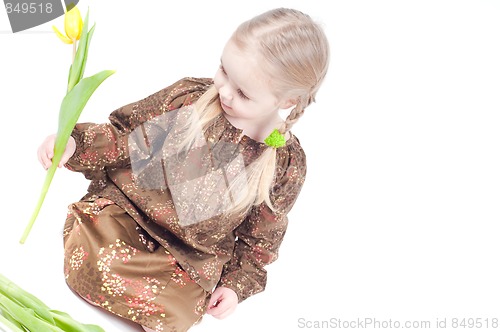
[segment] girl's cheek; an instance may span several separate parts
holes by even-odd
[[[220,88],[220,87],[224,80],[223,76],[220,69],[218,69],[213,79],[214,80],[214,84],[218,91]]]

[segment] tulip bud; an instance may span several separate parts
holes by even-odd
[[[83,26],[83,21],[79,9],[75,6],[70,10],[66,12],[64,21],[65,33],[66,34],[62,34],[55,26],[52,27],[57,36],[66,44],[73,44],[80,39],[81,34]]]
[[[80,12],[76,6],[69,11],[65,14],[65,31],[68,38],[74,42],[80,39],[81,31],[82,33],[83,23],[82,18]]]

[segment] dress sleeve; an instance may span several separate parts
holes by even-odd
[[[277,174],[277,180],[271,193],[271,201],[275,209],[274,212],[264,203],[254,207],[247,218],[235,231],[237,238],[232,259],[225,265],[219,286],[227,287],[235,291],[240,302],[255,294],[264,290],[267,282],[267,273],[265,266],[275,261],[278,257],[278,250],[283,240],[288,224],[288,214],[296,200],[304,182],[306,173],[306,164],[305,155],[300,146],[284,156],[283,165],[278,167]]]
[[[105,124],[80,123],[75,126],[72,135],[76,142],[76,151],[65,166],[71,170],[83,173],[88,180],[101,180],[105,178],[104,167],[126,167],[130,165],[130,161],[128,153],[128,134],[143,123],[166,112],[185,106],[198,99],[208,88],[212,83],[211,79],[199,78],[185,78],[139,101],[124,106],[112,112],[109,118],[110,122]]]

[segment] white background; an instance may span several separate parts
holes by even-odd
[[[79,121],[104,122],[111,110],[143,98],[185,76],[213,77],[224,44],[240,22],[277,6],[296,7],[322,23],[330,40],[332,57],[329,74],[314,104],[294,128],[308,156],[308,180],[290,216],[290,226],[277,262],[269,267],[268,290],[243,302],[229,319],[219,321],[208,316],[192,331],[303,331],[315,321],[353,320],[371,318],[381,322],[430,321],[435,327],[436,321],[446,319],[450,332],[453,318],[480,318],[484,327],[487,319],[500,318],[497,301],[500,297],[499,242],[500,158],[500,1],[475,0],[363,1],[272,0],[262,1],[79,1],[82,14],[90,8],[90,20],[97,23],[89,55],[86,77],[106,68],[117,72],[102,84],[87,105]],[[79,174],[59,169],[31,235],[23,246],[17,243],[36,203],[45,173],[36,158],[36,150],[45,136],[56,131],[58,108],[64,92],[71,49],[49,32],[53,24],[63,29],[63,17],[21,33],[12,34],[5,11],[0,10],[0,78],[1,150],[0,271],[54,308],[64,310],[83,322],[99,324],[109,332],[138,331],[135,327],[102,312],[77,298],[65,285],[62,268],[63,256],[61,233],[67,206],[85,194],[88,182]]]

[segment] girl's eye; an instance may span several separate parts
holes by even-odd
[[[250,99],[239,89],[237,89],[237,93],[239,97],[245,100],[246,100]],[[227,74],[222,64],[220,64],[219,68],[225,77],[226,75],[227,77]]]
[[[239,89],[238,88],[237,92],[239,96],[243,99],[248,100],[249,98]]]

